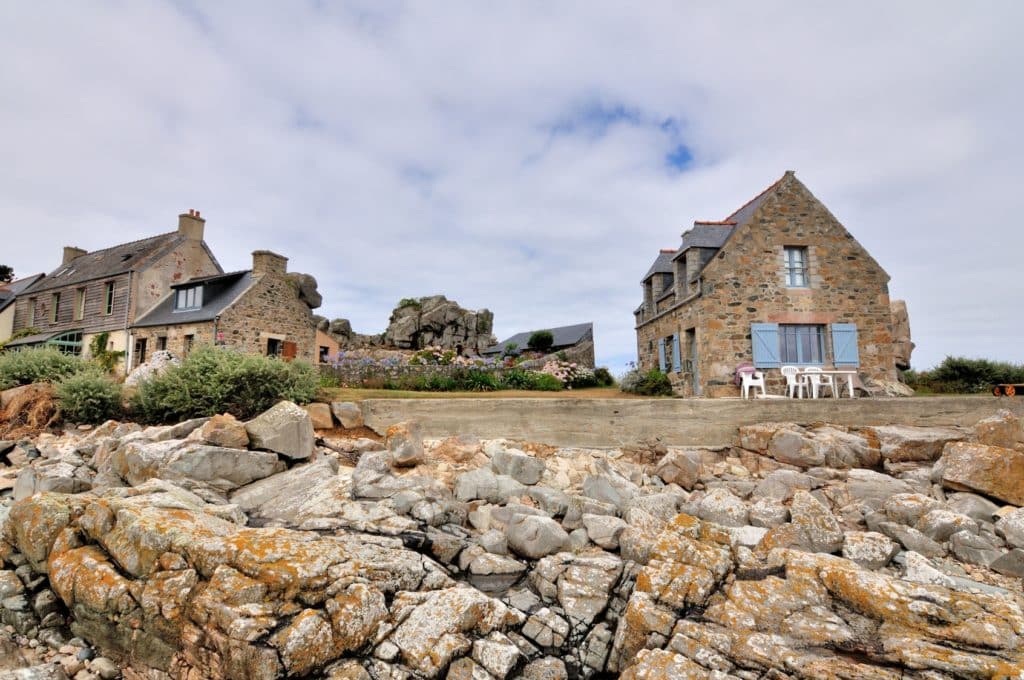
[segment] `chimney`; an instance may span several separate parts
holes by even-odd
[[[187,213],[179,215],[178,233],[183,235],[190,240],[202,240],[204,236],[204,229],[205,219],[201,218],[199,210],[189,209]]]
[[[63,248],[62,265],[66,265],[75,259],[83,255],[87,254],[87,251],[83,249],[71,246],[66,246]]]
[[[252,274],[256,276],[268,273],[272,273],[282,275],[286,274],[288,258],[282,256],[267,250],[257,250],[252,253],[253,262],[252,265]]]

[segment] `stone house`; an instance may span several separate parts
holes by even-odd
[[[176,283],[152,310],[137,319],[130,329],[134,348],[133,366],[142,362],[149,351],[167,350],[178,356],[186,355],[193,347],[204,344],[232,347],[248,353],[297,358],[312,362],[317,360],[316,327],[309,303],[302,298],[297,284],[287,274],[287,258],[269,251],[259,250],[252,253],[252,269],[243,271],[196,278]]]
[[[14,324],[15,304],[17,295],[42,279],[45,275],[41,273],[19,279],[0,285],[0,345],[8,340],[14,334]]]
[[[73,354],[87,354],[92,339],[99,333],[108,332],[108,349],[124,351],[130,360],[133,348],[129,343],[129,328],[136,319],[150,311],[165,295],[172,284],[192,278],[220,274],[222,269],[203,239],[205,221],[198,212],[190,211],[179,216],[178,230],[92,252],[73,247],[64,247],[61,265],[37,282],[18,293],[14,304],[13,331],[32,328],[38,329],[38,333],[8,343],[7,347],[49,344]]]
[[[698,222],[683,234],[680,248],[662,251],[643,278],[644,302],[634,311],[640,369],[660,368],[667,372],[678,395],[736,396],[739,392],[733,381],[737,366],[750,361],[767,375],[769,392],[782,395],[785,382],[778,369],[784,365],[855,368],[866,383],[896,380],[887,273],[791,171],[722,221]]]
[[[501,355],[510,344],[515,345],[519,352],[527,350],[530,338],[536,331],[547,330],[552,333],[553,343],[548,353],[565,352],[567,359],[591,368],[595,366],[593,323],[582,323],[574,325],[521,332],[510,337],[481,351],[481,355],[490,356]]]

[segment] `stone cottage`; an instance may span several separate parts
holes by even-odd
[[[185,356],[192,348],[201,344],[213,344],[234,348],[250,353],[301,359],[312,362],[317,360],[315,337],[316,327],[309,301],[302,296],[299,285],[287,272],[287,258],[269,251],[259,250],[252,253],[252,269],[191,279],[171,286],[170,292],[149,312],[138,319],[129,329],[136,349],[132,366],[142,363],[148,353],[154,350],[167,350],[178,356]]]
[[[203,239],[205,221],[196,210],[178,216],[178,230],[92,252],[73,247],[64,247],[60,266],[17,294],[14,306],[13,331],[36,329],[37,333],[8,343],[7,348],[32,345],[49,344],[71,354],[87,354],[92,339],[99,333],[108,332],[108,349],[125,351],[130,359],[133,350],[128,341],[128,328],[141,316],[149,312],[165,295],[172,284],[193,278],[220,274],[222,269]]]
[[[733,397],[739,393],[733,379],[737,366],[750,361],[768,376],[769,393],[784,394],[781,365],[815,366],[856,369],[865,381],[893,382],[896,378],[887,273],[791,171],[722,221],[699,221],[683,234],[679,249],[663,250],[643,278],[643,303],[634,311],[640,369],[660,368],[667,372],[678,394]]]
[[[553,343],[548,353],[564,352],[567,360],[573,361],[590,368],[594,368],[595,360],[593,324],[589,322],[567,326],[538,329],[517,333],[508,338],[485,349],[480,353],[486,356],[495,356],[503,354],[510,345],[514,345],[517,352],[522,352],[528,348],[529,341],[533,334],[541,330],[548,330],[552,335]]]

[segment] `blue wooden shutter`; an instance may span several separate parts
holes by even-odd
[[[658,358],[659,362],[658,366],[660,371],[665,372],[666,370],[666,345],[665,338],[660,338],[658,342]]]
[[[770,323],[751,323],[751,334],[753,353],[753,363],[756,368],[777,368],[781,366],[778,324]]]
[[[673,370],[676,372],[681,372],[681,360],[680,339],[678,334],[671,337],[673,342],[672,351]]]
[[[831,325],[831,330],[833,349],[833,361],[835,365],[842,365],[859,367],[858,336],[856,324],[850,323],[836,323]]]

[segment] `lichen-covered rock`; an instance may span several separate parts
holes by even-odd
[[[959,428],[941,427],[916,427],[900,425],[867,427],[862,432],[877,440],[882,457],[888,461],[895,462],[918,461],[933,461],[938,459],[947,443],[965,439],[968,434]]]
[[[659,462],[654,472],[667,484],[678,484],[682,489],[691,490],[704,473],[703,461],[698,451],[687,449],[669,451]]]
[[[304,459],[310,457],[314,449],[315,433],[310,416],[304,409],[291,402],[282,401],[245,424],[252,448],[273,451],[291,459]]]
[[[843,543],[842,550],[843,557],[867,569],[875,570],[887,565],[892,558],[899,550],[898,544],[885,535],[873,532],[846,532]]]
[[[1024,506],[1024,452],[1006,448],[963,442],[956,442],[946,445],[942,457],[937,465],[941,471],[941,478],[945,487],[957,490],[976,491],[999,499],[1017,506]]]
[[[830,510],[809,493],[804,491],[797,491],[794,495],[790,509],[793,525],[801,529],[806,537],[808,546],[812,551],[830,553],[838,551],[843,546],[844,534],[840,525]]]
[[[246,449],[249,444],[249,437],[244,424],[240,422],[233,416],[229,414],[212,416],[200,429],[200,436],[203,441],[211,445],[224,448],[231,448]]]

